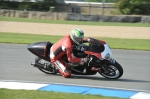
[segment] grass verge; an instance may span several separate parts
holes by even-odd
[[[51,92],[35,90],[20,90],[4,89],[0,89],[0,99],[126,99],[124,98],[110,97],[106,97],[98,95],[88,95],[90,94],[86,95],[78,94],[64,93],[56,92],[58,93],[54,92]]]
[[[65,21],[61,20],[52,20],[42,19],[38,19],[24,18],[9,17],[0,16],[0,21],[8,21],[23,22],[27,22],[42,23],[57,24],[68,24],[83,25],[88,25],[103,26],[128,26],[143,27],[150,27],[150,24],[146,23],[142,24],[144,23],[128,23],[114,22],[97,22],[83,21],[70,21],[66,20],[68,21],[64,20]]]
[[[54,43],[58,40],[64,36],[58,36],[46,35],[30,34],[14,33],[0,32],[0,42],[3,43],[13,43],[24,44],[28,44],[41,41],[52,41],[50,42]],[[148,39],[127,39],[111,38],[98,38],[97,36],[97,39],[99,39],[103,40],[107,42],[111,48],[116,49],[124,49],[139,50],[146,50],[150,51],[150,40]]]

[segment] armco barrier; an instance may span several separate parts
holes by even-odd
[[[148,92],[137,91],[131,90],[118,89],[110,88],[95,87],[85,86],[73,85],[59,84],[49,83],[51,84],[38,83],[24,82],[26,83],[20,82],[4,81],[0,81],[0,88],[14,89],[18,89],[33,90],[49,91],[58,92],[72,93],[83,94],[100,95],[104,96],[113,97],[125,98],[136,99],[150,99],[150,93]]]

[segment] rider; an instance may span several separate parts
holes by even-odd
[[[84,32],[80,29],[74,29],[69,33],[71,34],[69,34],[58,41],[51,47],[50,52],[50,60],[56,67],[61,75],[66,78],[71,76],[71,72],[67,67],[63,60],[61,59],[63,55],[65,55],[66,53],[69,62],[73,63],[77,63],[84,64],[86,61],[87,63],[87,57],[83,58],[78,58],[73,55],[72,50],[74,45],[78,45],[77,46],[88,40],[85,39],[84,41]]]

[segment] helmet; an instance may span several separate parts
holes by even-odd
[[[78,45],[82,44],[83,43],[84,33],[82,30],[78,29],[73,29],[70,33],[70,37],[73,42]]]

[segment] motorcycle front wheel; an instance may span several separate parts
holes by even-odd
[[[116,79],[120,78],[123,74],[123,69],[121,65],[117,62],[116,62],[113,64],[109,63],[111,64],[107,64],[107,69],[105,68],[107,70],[105,70],[102,68],[100,69],[99,74],[100,74],[104,77],[110,79]]]

